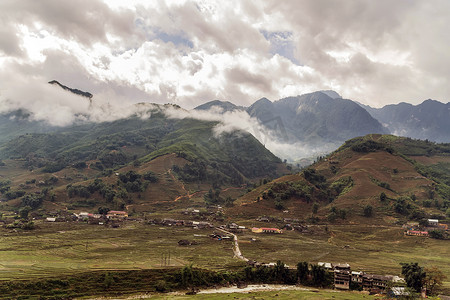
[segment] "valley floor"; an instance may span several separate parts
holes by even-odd
[[[0,229],[0,280],[24,280],[69,275],[102,270],[114,270],[157,269],[175,267],[182,267],[191,263],[196,267],[214,270],[233,269],[244,266],[244,262],[236,258],[233,253],[234,241],[217,241],[208,236],[218,229],[196,229],[172,226],[149,225],[143,222],[127,221],[119,229],[81,223],[37,223],[38,228],[32,231],[19,231]],[[366,226],[361,224],[341,225],[315,226],[311,233],[303,234],[296,231],[287,231],[278,235],[258,234],[247,231],[238,234],[240,250],[246,258],[268,263],[280,260],[293,267],[300,261],[349,263],[353,270],[376,274],[385,274],[400,275],[402,262],[417,262],[423,267],[438,266],[447,277],[443,288],[450,292],[450,258],[448,254],[449,242],[427,238],[403,236],[403,230],[398,226]],[[197,245],[183,246],[177,245],[180,240],[196,241]],[[248,228],[253,224],[245,224]]]

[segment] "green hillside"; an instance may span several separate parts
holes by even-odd
[[[218,136],[214,134],[213,129],[217,122],[209,122],[190,119],[168,119],[160,109],[152,109],[150,118],[142,119],[137,116],[112,122],[86,124],[65,128],[49,133],[33,133],[21,135],[0,145],[0,157],[4,166],[0,167],[2,199],[5,200],[3,207],[15,209],[25,206],[47,210],[68,207],[73,209],[88,208],[95,211],[98,206],[121,209],[139,203],[137,210],[145,210],[145,203],[174,200],[181,196],[188,195],[196,191],[201,192],[197,199],[204,203],[203,194],[210,189],[220,190],[230,187],[239,187],[261,177],[277,177],[283,169],[280,159],[263,147],[252,135],[242,132],[225,133]],[[227,197],[236,198],[235,194],[226,193],[211,202],[221,203]],[[114,174],[129,176],[116,178]]]
[[[315,163],[298,174],[285,176],[258,187],[238,200],[243,215],[258,216],[263,210],[268,214],[294,217],[315,222],[351,222],[355,221],[367,223],[391,222],[412,220],[417,221],[430,217],[444,219],[449,214],[450,200],[450,144],[440,144],[389,135],[369,135],[349,140],[337,150],[326,157],[319,157]]]

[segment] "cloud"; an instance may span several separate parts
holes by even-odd
[[[246,132],[251,134],[262,144],[269,150],[281,159],[285,159],[290,162],[295,162],[302,158],[311,158],[328,153],[336,149],[339,145],[332,143],[322,142],[316,145],[304,144],[295,140],[289,140],[285,132],[283,132],[283,128],[270,128],[269,124],[261,123],[258,119],[251,117],[245,110],[223,111],[222,107],[214,106],[207,110],[190,110],[190,111],[169,106],[163,110],[167,117],[177,119],[189,118],[206,121],[210,121],[219,122],[213,129],[214,137],[219,138],[223,133],[236,132]]]
[[[43,0],[38,2],[30,0],[20,1],[6,0],[1,2],[0,7],[0,16],[12,23],[23,25],[40,30],[46,30],[57,36],[67,39],[72,39],[89,46],[94,43],[107,41],[107,35],[110,34],[121,36],[129,35],[134,32],[132,27],[134,16],[129,10],[113,11],[103,2],[98,0],[82,0],[74,2],[64,2],[56,0]]]
[[[417,103],[429,98],[447,101],[450,93],[450,52],[446,50],[450,41],[448,32],[450,4],[447,0],[426,1],[350,0],[345,2],[318,0],[286,1],[150,1],[115,1],[85,0],[68,2],[55,0],[25,1],[4,0],[0,4],[0,69],[29,83],[27,87],[39,81],[46,82],[53,79],[107,98],[112,102],[126,102],[130,104],[142,101],[162,103],[173,102],[189,109],[212,99],[227,100],[239,105],[248,105],[262,97],[274,99],[325,89],[334,89],[344,97],[375,106],[404,101]],[[0,82],[0,90],[9,89],[4,82]]]

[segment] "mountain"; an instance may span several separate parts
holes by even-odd
[[[281,161],[251,135],[245,132],[215,133],[214,128],[218,123],[187,118],[181,119],[168,118],[164,113],[166,109],[183,110],[177,106],[167,105],[152,105],[148,112],[151,117],[146,119],[136,116],[111,122],[93,123],[60,128],[46,133],[30,133],[18,136],[0,144],[0,196],[4,202],[3,208],[7,210],[27,205],[45,211],[62,208],[95,210],[99,207],[148,211],[193,206],[205,206],[205,198],[211,204],[222,204],[238,196],[248,183],[260,178],[274,178],[287,172]],[[210,198],[202,196],[211,189],[215,190]]]
[[[230,214],[239,213],[248,217],[256,217],[263,214],[267,215],[307,219],[317,222],[342,221],[340,222],[355,221],[372,224],[380,224],[397,219],[418,221],[428,217],[445,218],[445,212],[450,206],[450,144],[440,144],[389,135],[368,135],[348,140],[337,150],[312,165],[298,174],[287,175],[261,185],[237,200],[238,208],[230,208]]]
[[[200,105],[194,108],[196,110],[209,110],[214,107],[220,108],[222,113],[238,110],[244,110],[245,108],[241,106],[237,106],[234,104],[228,101],[213,100],[206,103]]]
[[[414,105],[406,103],[401,103],[393,105],[387,105],[382,108],[372,108],[368,106],[363,106],[373,117],[381,122],[392,134],[419,139],[426,139],[437,142],[450,142],[450,103],[442,103],[438,101],[429,99],[418,105]]]
[[[281,122],[287,133],[289,140],[293,142],[299,141],[305,143],[321,144],[326,142],[341,143],[350,138],[371,133],[386,133],[386,131],[379,122],[372,117],[368,112],[352,101],[340,98],[332,98],[325,93],[321,92],[317,92],[294,97],[289,97],[271,103],[268,99],[264,98],[257,101],[246,110],[250,116],[255,117],[264,125],[272,123],[275,119]]]

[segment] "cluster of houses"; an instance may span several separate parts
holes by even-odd
[[[172,219],[167,218],[165,219],[153,219],[148,221],[149,224],[152,224],[166,226],[178,226],[191,227],[195,229],[214,228],[214,227],[211,223],[207,222],[199,221],[186,220],[182,220]]]
[[[280,229],[290,230],[294,230],[298,231],[302,233],[308,233],[312,230],[311,229],[308,225],[303,225],[299,219],[289,218],[281,218],[266,216],[261,216],[256,219],[256,220],[260,222],[268,222],[266,223],[273,222],[284,222],[284,226]],[[275,232],[278,233],[282,233],[280,232]]]
[[[433,230],[440,230],[444,231],[448,230],[448,225],[446,224],[439,223],[439,219],[429,219],[427,220],[428,226],[424,227],[421,226],[417,223],[409,223],[404,225],[403,227],[405,230],[405,235],[412,236],[418,236],[427,237],[429,236],[429,232]]]
[[[318,265],[324,267],[328,271],[333,273],[334,281],[334,285],[336,289],[346,290],[350,289],[350,284],[361,287],[364,290],[374,292],[381,292],[385,290],[391,283],[395,283],[404,282],[404,280],[398,276],[392,275],[382,275],[368,274],[361,271],[351,271],[350,265],[346,263],[342,264],[343,263],[331,263],[319,262]]]
[[[96,224],[103,225],[107,221],[122,221],[128,219],[128,213],[124,211],[114,211],[112,210],[107,212],[107,214],[102,214],[90,213],[86,212],[74,213],[68,216],[61,216],[59,215],[45,218],[47,222],[55,222],[78,221],[86,221],[90,224]]]

